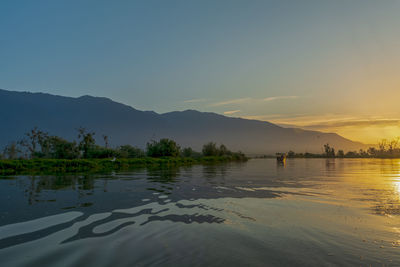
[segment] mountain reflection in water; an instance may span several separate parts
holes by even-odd
[[[0,181],[0,256],[7,266],[55,266],[60,257],[71,263],[64,265],[89,264],[126,266],[135,265],[175,265],[180,264],[215,265],[331,265],[400,264],[400,255],[397,250],[400,243],[400,160],[348,159],[288,159],[285,165],[277,165],[275,160],[257,159],[244,163],[236,163],[187,167],[138,169],[127,172],[91,175],[29,176],[3,177]],[[111,247],[115,254],[106,256],[102,253]],[[16,257],[23,252],[29,251],[26,258]],[[157,257],[147,258],[153,253],[157,253]],[[225,259],[230,252],[235,255]]]

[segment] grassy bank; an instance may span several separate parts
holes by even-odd
[[[231,156],[212,156],[208,157],[191,158],[177,157],[154,158],[148,157],[143,158],[121,159],[116,159],[114,162],[110,159],[74,159],[70,160],[62,159],[35,159],[27,160],[23,159],[15,160],[0,160],[0,175],[33,174],[46,174],[69,173],[96,172],[103,172],[117,170],[126,170],[137,167],[156,166],[181,166],[199,164],[205,164],[220,163],[234,161],[246,161],[246,158],[239,159]]]

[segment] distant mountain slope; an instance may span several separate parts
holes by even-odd
[[[333,133],[324,133],[293,128],[283,128],[268,122],[227,117],[213,113],[208,113],[191,110],[161,114],[149,111],[140,111],[128,106],[113,101],[107,98],[87,96],[77,98],[58,96],[41,93],[17,92],[0,90],[0,148],[10,141],[20,139],[24,133],[35,126],[56,135],[71,139],[76,137],[76,129],[81,126],[96,132],[99,143],[103,134],[110,136],[112,145],[130,144],[144,147],[149,140],[166,137],[174,139],[183,146],[190,146],[199,151],[204,143],[211,141],[223,143],[233,150],[241,150],[247,153],[261,154],[292,150],[299,152],[321,152],[323,144],[328,143],[332,145],[337,149],[354,150],[365,148],[364,144],[351,141]]]

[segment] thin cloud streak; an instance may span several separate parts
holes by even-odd
[[[364,117],[358,117],[345,115],[331,114],[314,115],[304,114],[269,114],[267,115],[253,115],[247,116],[244,118],[259,120],[267,120],[275,122],[273,123],[291,124],[302,125],[306,125],[315,124],[323,122],[324,123],[342,121],[349,121],[368,120]],[[378,120],[382,118],[375,118],[372,120]]]
[[[234,110],[230,111],[227,111],[223,112],[223,114],[228,115],[234,114],[240,112],[240,110]]]
[[[268,97],[261,100],[268,102],[271,101],[279,100],[290,99],[296,99],[300,97],[298,96],[275,96],[273,97]]]
[[[315,124],[307,124],[301,127],[312,129],[328,128],[347,127],[358,127],[379,126],[399,126],[400,120],[398,119],[383,119],[381,120],[365,120],[347,121],[343,121],[329,122],[325,123],[323,122]]]
[[[210,104],[209,106],[211,107],[215,107],[229,105],[235,104],[248,103],[252,104],[258,102],[269,102],[278,100],[291,99],[296,99],[300,97],[298,96],[275,96],[271,97],[268,97],[260,99],[247,97],[243,98],[232,99],[218,102]]]
[[[245,116],[242,118],[250,119],[266,121],[286,127],[295,127],[309,129],[313,129],[317,130],[320,129],[335,128],[352,127],[387,126],[400,126],[400,119],[396,118],[387,119],[383,118],[378,118],[366,119],[362,117],[346,116],[342,116],[330,114],[326,114],[322,116],[300,116],[284,114],[275,114],[271,115],[263,115]]]
[[[202,98],[199,99],[191,99],[183,101],[183,103],[196,103],[208,101],[206,99]]]
[[[251,98],[245,97],[247,98],[241,98],[228,100],[214,103],[210,105],[210,106],[214,107],[228,105],[232,104],[236,104],[245,102],[250,101],[253,99]]]

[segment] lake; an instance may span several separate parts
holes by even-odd
[[[244,163],[168,168],[141,169],[100,175],[28,176],[4,177],[0,179],[0,266],[189,266],[370,266],[400,266],[400,160],[360,159],[288,159],[285,165],[278,165],[275,159],[254,159]]]

